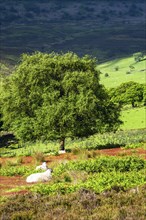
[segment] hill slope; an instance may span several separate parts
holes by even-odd
[[[101,61],[105,59],[111,59],[131,54],[135,52],[144,50],[145,34],[145,10],[144,12],[145,4],[144,0],[126,0],[118,1],[112,0],[108,1],[94,0],[90,1],[86,0],[82,1],[72,0],[51,1],[51,0],[9,0],[1,1],[0,2],[1,19],[0,54],[0,59],[8,61],[12,63],[16,63],[21,53],[28,52],[32,52],[37,50],[49,52],[54,51],[61,52],[72,51],[78,53],[79,55],[88,54],[95,56]]]
[[[135,63],[133,56],[129,57],[121,59],[117,59],[98,65],[98,68],[101,72],[101,83],[105,85],[108,88],[115,87],[121,84],[122,83],[129,81],[134,81],[140,83],[146,83],[146,61],[145,57],[142,61]],[[107,72],[109,76],[107,78],[105,75]],[[130,66],[134,67],[133,68],[131,71]],[[117,69],[119,70],[116,70]]]

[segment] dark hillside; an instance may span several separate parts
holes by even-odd
[[[131,54],[138,51],[145,51],[145,10],[144,12],[145,4],[143,0],[137,1],[130,0],[126,1],[125,0],[119,1],[112,0],[108,1],[94,0],[91,1],[87,0],[82,1],[72,0],[61,0],[63,1],[55,0],[54,1],[48,0],[9,0],[1,1],[0,2],[1,19],[0,52],[0,58],[3,62],[5,60],[11,63],[15,63],[21,53],[28,52],[32,52],[38,50],[46,52],[57,51],[73,51],[81,55],[87,53],[97,57],[101,61],[108,59],[119,57]]]

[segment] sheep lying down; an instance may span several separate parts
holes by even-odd
[[[37,173],[31,174],[31,175],[27,177],[26,182],[29,183],[44,182],[49,181],[51,179],[51,175],[52,169],[50,169],[46,170],[46,171],[41,173]]]

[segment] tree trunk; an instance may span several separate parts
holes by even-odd
[[[134,109],[135,105],[135,102],[133,100],[132,102],[132,106]]]
[[[60,149],[61,151],[65,151],[65,138],[62,138],[60,142]]]

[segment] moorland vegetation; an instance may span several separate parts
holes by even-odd
[[[137,109],[145,108],[145,85],[134,82],[126,82],[115,88],[111,89],[107,89],[99,82],[101,72],[97,69],[96,60],[89,56],[79,57],[75,53],[58,54],[54,53],[50,54],[37,53],[30,55],[24,54],[20,63],[13,73],[7,76],[3,76],[1,82],[1,115],[2,127],[14,133],[17,140],[10,140],[6,147],[4,142],[1,147],[1,157],[11,157],[15,159],[12,162],[6,159],[6,163],[1,163],[1,168],[0,175],[5,177],[18,176],[24,179],[29,175],[36,172],[35,167],[38,163],[45,161],[46,155],[53,155],[57,157],[60,145],[54,139],[66,138],[66,151],[78,156],[76,160],[68,161],[69,155],[63,160],[58,163],[54,161],[50,166],[53,170],[52,178],[47,184],[39,183],[35,185],[23,185],[6,191],[6,193],[15,193],[23,191],[28,192],[24,195],[13,196],[13,203],[9,197],[3,196],[1,200],[1,213],[2,219],[48,219],[46,218],[54,219],[59,215],[62,219],[71,216],[72,219],[76,219],[81,214],[83,219],[89,218],[100,219],[110,218],[115,219],[130,218],[128,217],[144,219],[144,206],[140,206],[139,201],[144,202],[144,195],[143,193],[146,182],[145,173],[145,161],[144,156],[134,156],[139,148],[145,150],[145,129],[124,131],[120,130],[116,131],[121,125],[120,110]],[[101,155],[98,149],[106,148],[123,147],[124,152],[114,157]],[[37,161],[31,166],[22,165],[24,156],[33,156]],[[41,136],[45,125],[39,122],[46,123],[46,138]],[[133,149],[133,155],[127,157],[126,149]],[[33,127],[29,127],[32,116],[35,116]],[[111,207],[111,199],[117,199],[117,202]],[[77,203],[80,208],[79,212],[74,210]],[[134,216],[129,210],[133,209],[134,205]],[[52,131],[53,124],[58,126]],[[52,212],[48,213],[48,208],[52,208]],[[61,202],[55,203],[56,197]],[[62,215],[58,210],[65,210]],[[52,109],[52,118],[49,114],[51,111],[48,109]],[[42,204],[48,207],[45,211]],[[137,196],[140,200],[133,200]],[[34,198],[37,205],[33,205]],[[103,209],[107,206],[106,213]],[[113,214],[113,210],[116,210],[116,214]],[[35,128],[38,133],[34,134]],[[77,119],[76,114],[80,114]],[[49,129],[49,119],[51,124]],[[84,122],[86,126],[82,128]],[[131,202],[127,202],[131,198]],[[48,201],[52,201],[51,205]],[[29,208],[29,212],[25,211]],[[133,97],[133,90],[135,93]],[[42,211],[44,214],[42,218]]]
[[[57,219],[63,220],[74,219],[121,220],[126,219],[145,220],[146,156],[146,132],[145,115],[146,95],[145,72],[145,53],[144,49],[145,35],[145,14],[144,9],[145,2],[141,0],[103,1],[74,1],[20,0],[6,0],[0,2],[1,18],[0,78],[0,173],[1,183],[0,216],[2,220]],[[26,184],[26,178],[33,173],[41,172],[34,168],[46,160],[48,167],[53,169],[52,177],[49,181],[35,184]],[[59,148],[67,150],[65,154],[59,155]],[[110,155],[116,156],[105,156],[105,152]]]

